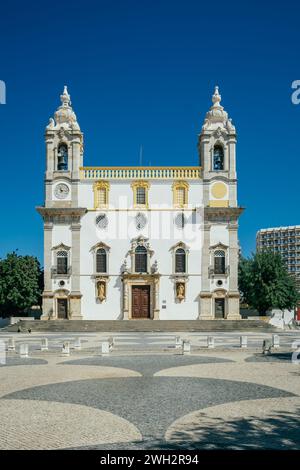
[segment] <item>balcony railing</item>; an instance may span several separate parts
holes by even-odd
[[[112,179],[189,179],[201,179],[201,167],[82,167],[80,170],[81,179],[85,180]]]
[[[216,271],[214,267],[215,266],[209,266],[208,270],[209,276],[210,277],[216,276],[214,277],[221,276],[228,276],[230,273],[230,265],[226,266],[224,272],[221,273]]]
[[[56,277],[67,277],[71,275],[72,271],[71,267],[68,267],[66,271],[64,272],[58,272],[57,266],[51,268],[51,276]]]

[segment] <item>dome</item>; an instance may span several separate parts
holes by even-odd
[[[47,129],[52,129],[56,127],[62,127],[74,129],[80,129],[77,119],[76,115],[73,110],[71,106],[71,98],[69,94],[66,86],[64,86],[63,94],[60,96],[61,104],[55,113],[54,116],[55,121],[51,118]]]
[[[214,130],[220,127],[225,129],[230,132],[235,132],[235,128],[232,123],[230,118],[228,118],[228,114],[220,104],[221,100],[221,96],[219,93],[219,87],[216,85],[214,93],[212,96],[212,102],[213,104],[210,109],[206,114],[205,120],[202,129],[203,131],[208,130]]]

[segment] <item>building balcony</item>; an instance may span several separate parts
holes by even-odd
[[[81,179],[85,180],[112,179],[159,179],[161,180],[168,179],[172,180],[177,179],[189,179],[196,180],[201,179],[202,175],[201,171],[201,167],[81,167],[80,170]]]
[[[65,272],[60,272],[60,270],[56,268],[58,267],[56,266],[51,268],[51,277],[54,278],[63,278],[70,277],[70,276],[72,272],[72,268],[70,267],[66,268],[68,269],[63,271]]]
[[[223,272],[219,272],[214,269],[214,266],[209,266],[208,271],[209,278],[210,277],[225,277],[229,276],[230,272],[230,265],[226,266],[224,271]]]

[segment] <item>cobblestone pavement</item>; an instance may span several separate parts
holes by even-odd
[[[49,351],[40,351],[41,334],[15,335],[17,351],[19,342],[30,342],[30,357],[22,359],[14,350],[8,353],[7,364],[0,366],[0,449],[176,449],[227,448],[242,449],[257,448],[300,449],[300,365],[291,363],[291,343],[297,339],[297,334],[283,334],[281,340],[281,349],[273,351],[272,356],[263,356],[260,351],[262,340],[266,335],[254,333],[251,339],[254,345],[246,350],[238,348],[238,335],[217,333],[221,343],[214,349],[204,349],[206,338],[203,334],[180,334],[192,342],[192,353],[184,356],[175,350],[175,334],[115,334],[115,346],[110,356],[99,355],[100,343],[108,334],[91,333],[78,335],[49,334]],[[71,350],[71,357],[62,357],[60,350],[64,339],[74,340],[79,335],[82,339],[82,351]],[[14,335],[0,334],[0,342]]]

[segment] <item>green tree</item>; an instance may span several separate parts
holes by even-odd
[[[288,273],[282,260],[281,256],[270,251],[264,251],[252,255],[249,259],[241,258],[239,264],[239,287],[241,294],[242,300],[246,302],[249,306],[256,309],[262,316],[268,310],[272,308],[285,309],[291,309],[295,307],[299,299],[299,295],[296,288],[294,279]]]
[[[6,258],[0,260],[0,315],[4,317],[14,315],[19,315],[29,309],[32,305],[36,305],[40,303],[42,288],[42,273],[38,259],[31,256],[21,256],[14,252],[8,254]]]

